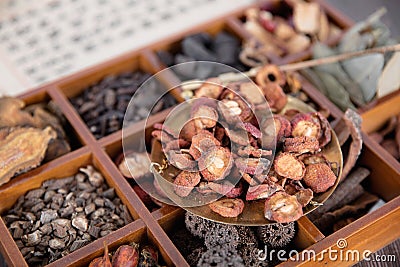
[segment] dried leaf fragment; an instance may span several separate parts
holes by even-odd
[[[16,174],[27,171],[39,165],[44,157],[50,140],[56,138],[56,133],[51,127],[47,127],[43,130],[32,128],[7,128],[0,130],[0,148],[1,146],[0,155],[0,185],[6,183]]]
[[[233,198],[229,198],[225,199],[221,199],[209,204],[210,209],[216,213],[224,217],[229,217],[233,218],[238,216],[242,213],[244,208],[244,204],[243,200],[237,198],[231,199]]]
[[[264,214],[267,219],[275,221],[279,223],[286,223],[295,221],[299,219],[303,214],[302,206],[297,200],[296,196],[291,196],[284,192],[277,192],[266,200]]]

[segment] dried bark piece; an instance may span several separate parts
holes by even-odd
[[[2,148],[0,152],[0,185],[7,182],[15,175],[19,173],[24,172],[36,167],[40,164],[44,157],[50,140],[56,138],[56,134],[51,127],[47,127],[43,130],[31,128],[7,128],[0,130],[0,147]]]
[[[285,152],[283,153],[282,153],[275,159],[274,164],[274,169],[278,175],[295,180],[301,180],[305,174],[305,167],[303,163],[292,154]]]
[[[246,173],[253,175],[255,175],[260,174],[264,172],[264,170],[268,169],[270,165],[270,161],[268,159],[262,158],[236,158],[235,160],[235,164],[236,166],[241,172]]]
[[[311,189],[307,188],[308,189],[301,188],[295,195],[297,199],[297,200],[303,207],[307,206],[310,201],[312,200],[313,196],[313,192]]]
[[[149,159],[150,158],[147,152],[132,152],[125,156],[124,160],[118,166],[120,171],[124,177],[129,178],[139,179],[146,176],[146,175],[150,174],[150,163],[151,163]]]
[[[200,88],[195,91],[195,98],[206,97],[215,99],[219,99],[218,98],[222,92],[223,88],[222,85],[221,87],[222,82],[220,79],[216,78],[209,78],[202,84]]]
[[[199,168],[204,179],[208,181],[213,181],[220,180],[224,178],[228,175],[231,170],[233,163],[231,157],[231,153],[228,148],[220,147],[214,147],[209,150],[205,156],[200,158],[198,162]]]
[[[320,149],[318,140],[315,138],[303,136],[300,137],[288,138],[285,139],[284,144],[284,151],[286,152],[290,152],[298,154],[310,153],[314,153]]]
[[[196,109],[192,109],[191,116],[194,122],[195,127],[198,129],[202,129],[211,128],[215,127],[218,120],[218,115],[217,110],[209,106],[205,105],[201,105],[196,107]]]
[[[225,196],[229,198],[235,198],[239,197],[242,193],[243,191],[243,187],[242,183],[239,182],[237,186],[235,188],[235,185],[227,181],[224,181],[220,183],[213,182],[209,182],[208,185],[208,187],[212,190],[217,193]]]
[[[214,147],[219,146],[221,145],[219,141],[210,133],[201,132],[193,136],[191,145],[189,149],[189,153],[195,160],[199,159],[202,155],[210,149]]]
[[[284,192],[279,191],[266,200],[264,213],[265,217],[269,220],[275,221],[279,223],[286,223],[295,221],[299,219],[303,214],[302,206],[297,200],[296,196],[291,196]]]
[[[182,171],[182,172],[178,174],[174,181],[174,190],[177,195],[183,197],[187,197],[191,192],[194,188],[200,182],[201,178],[200,174],[198,172],[194,172]]]
[[[262,199],[267,198],[271,196],[275,193],[279,191],[283,191],[283,187],[278,184],[271,182],[267,182],[267,183],[251,186],[249,186],[246,196],[246,200],[251,201],[251,200]]]
[[[320,123],[318,118],[314,118],[311,114],[301,113],[295,116],[291,121],[292,129],[292,133],[291,133],[293,137],[299,137],[303,136],[310,137],[318,139],[320,137],[321,127]]]
[[[112,258],[112,266],[115,267],[119,266],[134,267],[138,265],[139,260],[139,256],[138,249],[139,245],[135,243],[130,244],[132,245],[124,245],[120,246],[114,254]]]
[[[334,185],[337,178],[336,176],[328,165],[323,163],[316,163],[318,164],[313,164],[309,165],[306,167],[306,171],[303,179],[306,185],[310,187],[315,193],[321,193],[327,191],[330,187]]]
[[[237,152],[239,156],[246,157],[252,156],[258,158],[263,157],[267,157],[272,155],[272,151],[271,150],[267,150],[256,148],[252,146],[247,146],[245,147],[240,147]]]
[[[285,85],[286,81],[285,75],[281,71],[278,66],[270,64],[268,64],[264,66],[257,72],[255,79],[256,83],[260,86],[263,87],[269,84],[275,84],[279,86],[281,86]]]
[[[269,83],[262,87],[263,92],[271,109],[274,111],[278,112],[283,109],[286,105],[288,100],[287,101],[287,96],[284,92],[282,88],[282,87],[275,83]]]
[[[244,203],[241,199],[235,198],[236,199],[228,198],[226,199],[221,199],[209,204],[210,209],[216,213],[224,217],[229,217],[233,218],[239,216],[243,211],[244,207]]]

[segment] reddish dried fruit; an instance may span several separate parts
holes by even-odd
[[[289,109],[285,111],[284,116],[286,118],[289,120],[292,120],[297,114],[302,113],[299,110],[295,109]]]
[[[302,188],[296,193],[295,194],[297,200],[303,207],[307,206],[310,201],[312,200],[313,196],[313,191],[311,189],[307,188],[307,189]]]
[[[223,181],[222,183],[209,182],[208,185],[208,187],[218,194],[224,195],[229,198],[234,198],[238,197],[242,194],[243,190],[243,187],[241,183],[239,183],[236,187],[231,183],[227,181]]]
[[[112,267],[112,265],[109,258],[108,251],[108,247],[106,244],[106,242],[104,242],[104,255],[103,257],[95,258],[89,265],[89,267]]]
[[[284,152],[286,153],[282,153],[275,159],[274,164],[274,168],[277,174],[284,177],[293,179],[294,180],[301,180],[303,177],[305,173],[305,167],[303,163],[299,160],[292,154],[288,153]]]
[[[209,204],[210,209],[216,213],[224,217],[229,217],[233,218],[238,216],[243,212],[244,206],[244,202],[240,199],[236,198],[232,199],[233,198],[228,198],[226,199],[221,199],[212,203]]]
[[[198,129],[202,129],[215,127],[216,124],[218,120],[218,112],[213,108],[209,106],[205,105],[201,105],[197,107],[195,108],[197,109],[192,109],[191,116],[191,117],[194,121],[195,127]]]
[[[177,152],[177,151],[172,150],[167,154],[167,158],[170,163],[174,166],[181,170],[185,170],[196,171],[197,169],[197,162],[193,160],[192,156],[188,154],[182,153]]]
[[[159,123],[155,123],[153,126],[154,129],[163,131],[164,132],[175,139],[178,138],[178,137],[174,130],[173,130],[167,126],[163,124]]]
[[[216,192],[209,187],[209,183],[207,182],[200,182],[196,188],[196,189],[199,193],[204,194],[214,193]]]
[[[255,79],[257,84],[263,87],[269,84],[275,84],[281,86],[285,85],[286,81],[285,75],[282,73],[278,66],[270,64],[268,64],[261,68],[258,72]]]
[[[323,147],[328,144],[331,140],[331,127],[328,121],[320,112],[315,112],[317,113],[313,113],[314,118],[317,118],[321,127],[321,132],[319,137],[318,139],[320,148],[321,147]]]
[[[232,162],[230,150],[228,148],[220,147],[215,147],[209,149],[204,157],[199,158],[198,165],[205,180],[209,181],[213,181],[220,180],[224,178],[228,175],[230,171],[232,166]]]
[[[202,154],[206,152],[210,149],[214,147],[219,146],[221,145],[219,141],[210,133],[208,133],[202,132],[192,137],[192,143],[189,150],[189,154],[196,160],[200,158]]]
[[[266,100],[261,89],[255,84],[251,82],[247,82],[245,83],[241,83],[240,86],[239,90],[241,95],[242,96],[250,103],[254,105],[257,105],[262,104],[266,102]]]
[[[231,99],[222,99],[222,100],[218,102],[218,110],[227,123],[234,125],[241,122],[247,122],[251,120],[253,116],[253,114],[250,108],[243,100],[238,97],[235,98],[230,100]]]
[[[277,85],[279,84],[271,83],[273,84],[268,84],[262,87],[263,92],[266,98],[271,109],[277,112],[281,110],[286,106],[287,102],[287,96],[284,92],[281,86]]]
[[[266,200],[264,213],[265,217],[269,220],[275,221],[279,223],[286,223],[295,221],[299,219],[303,214],[302,206],[297,200],[296,196],[291,196],[284,192],[279,191]]]
[[[231,142],[242,146],[246,146],[250,144],[250,140],[248,136],[245,131],[239,131],[231,130],[227,129],[226,132]]]
[[[319,163],[324,163],[329,165],[329,163],[325,156],[323,154],[317,153],[319,154],[304,154],[300,156],[299,155],[299,160],[300,160],[306,165],[314,164]]]
[[[267,147],[271,147],[276,144],[276,141],[281,142],[282,141],[284,137],[289,137],[291,133],[291,125],[289,121],[284,117],[279,115],[275,115],[271,118],[268,118],[264,120],[261,127],[262,135],[263,146]]]
[[[309,137],[301,136],[303,137],[286,138],[284,144],[284,151],[286,152],[290,152],[298,154],[311,153],[313,153],[319,150],[319,143],[317,139]]]
[[[241,172],[246,173],[253,175],[255,175],[260,174],[270,166],[270,162],[268,159],[262,158],[238,158],[236,159],[235,160],[235,164],[236,166]]]
[[[330,187],[334,185],[337,178],[336,176],[328,165],[323,163],[319,163],[315,164],[307,165],[305,175],[303,179],[306,185],[310,187],[315,193],[319,193],[327,191]]]
[[[190,143],[185,140],[181,139],[176,139],[167,143],[166,142],[164,146],[163,144],[164,153],[168,154],[167,153],[172,150],[179,150],[183,148],[188,148],[190,144]]]
[[[320,136],[321,128],[321,126],[318,119],[310,115],[311,114],[300,113],[295,116],[291,121],[292,129],[292,136],[295,137],[299,137],[303,136],[316,138],[317,140]]]
[[[258,139],[259,137],[260,139],[262,135],[260,130],[252,124],[247,122],[244,122],[243,125],[245,130],[254,137]],[[242,128],[242,126],[238,126],[241,128]],[[240,125],[242,125],[241,123]]]
[[[133,243],[132,245],[123,245],[119,247],[115,253],[112,258],[112,266],[115,267],[123,267],[121,266],[128,267],[135,267],[138,265],[139,257],[138,248],[138,244]]]
[[[266,182],[268,183],[252,186],[249,187],[246,196],[246,200],[251,200],[268,198],[278,191],[283,191],[283,190],[282,186],[272,182]]]
[[[219,97],[223,89],[222,85],[221,87],[222,82],[220,79],[216,78],[209,78],[202,84],[200,88],[195,91],[195,97],[199,98],[202,97],[206,97],[216,99]]]
[[[265,157],[273,155],[271,150],[265,150],[256,148],[252,146],[247,146],[245,147],[240,147],[238,150],[238,155],[240,156],[247,157],[252,156],[257,158],[261,157]]]
[[[196,185],[200,183],[201,177],[199,173],[198,172],[194,172],[182,171],[182,172],[178,174],[174,181],[174,189],[175,193],[179,196],[184,197],[188,196]]]
[[[196,128],[194,120],[189,120],[189,121],[185,123],[185,124],[182,128],[179,134],[179,138],[182,139],[187,140],[185,141],[191,142],[192,138],[197,134],[198,134],[199,130]]]

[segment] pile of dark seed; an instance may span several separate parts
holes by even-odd
[[[140,86],[151,76],[151,74],[139,71],[135,72],[129,72],[123,73],[117,76],[111,75],[106,77],[99,82],[85,89],[81,95],[71,99],[71,102],[96,138],[100,138],[117,131],[122,128],[125,112],[132,97]],[[146,85],[145,90],[141,90],[136,102],[138,104],[131,110],[131,114],[128,119],[133,122],[139,121],[145,119],[150,112],[153,114],[173,105],[176,103],[172,96],[167,95],[157,102],[160,95],[165,92],[165,88],[155,79],[151,79]],[[156,102],[157,104],[153,107]]]
[[[104,181],[104,177],[91,166],[87,166],[74,176],[60,179],[54,179],[45,181],[40,188],[32,190],[21,196],[11,210],[2,217],[22,254],[30,266],[42,266],[52,262],[82,247],[98,238],[102,237],[133,221],[126,206],[122,204],[120,199],[115,193],[114,188],[110,188]]]

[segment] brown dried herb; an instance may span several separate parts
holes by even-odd
[[[307,188],[308,189],[301,188],[295,195],[297,199],[297,200],[303,207],[307,206],[310,201],[312,200],[313,196],[313,192],[311,189]]]
[[[0,147],[2,148],[0,152],[0,163],[1,166],[0,171],[0,185],[7,182],[15,175],[19,173],[24,172],[39,165],[44,157],[50,140],[56,138],[56,134],[51,127],[48,127],[43,130],[32,128],[7,128],[0,130]]]
[[[303,163],[299,160],[292,154],[285,152],[286,153],[282,153],[275,159],[274,164],[274,169],[278,175],[288,178],[290,178],[296,180],[301,180],[303,177],[305,173],[305,167]]]
[[[202,132],[193,136],[191,145],[189,150],[189,154],[196,160],[198,159],[206,152],[210,149],[214,147],[222,145],[220,143],[211,133],[207,132]]]
[[[221,199],[209,204],[210,209],[216,213],[224,217],[231,217],[233,218],[239,216],[242,212],[244,208],[244,203],[241,199],[237,198],[228,198],[224,199]]]
[[[316,193],[321,193],[327,191],[330,187],[334,185],[337,178],[336,176],[328,165],[324,163],[318,163],[316,164],[312,164],[307,166],[303,180],[307,186],[308,186]]]
[[[296,196],[291,196],[284,192],[277,192],[266,200],[264,213],[266,218],[269,220],[275,221],[279,223],[283,223],[292,222],[298,220],[303,214],[302,206],[297,200]]]

